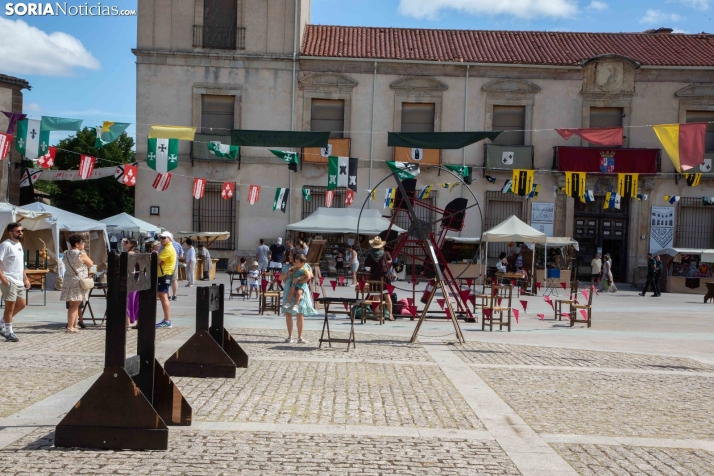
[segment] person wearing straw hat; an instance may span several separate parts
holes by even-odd
[[[378,236],[369,241],[371,249],[364,263],[365,268],[369,268],[369,279],[372,281],[382,281],[386,284],[390,284],[389,271],[392,264],[392,259],[390,253],[384,250],[386,243]],[[389,313],[389,321],[394,320],[392,312],[392,305],[390,293],[387,292],[384,297]]]

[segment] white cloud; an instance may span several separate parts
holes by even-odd
[[[31,103],[23,105],[23,112],[26,113],[37,113],[41,112],[41,108],[39,104],[35,103]]]
[[[49,34],[20,20],[11,20],[0,18],[0,63],[4,72],[11,74],[35,74],[47,76],[70,76],[75,68],[100,69],[100,63],[83,45],[77,38],[62,32],[54,32]]]
[[[608,4],[604,2],[597,0],[593,0],[589,5],[587,8],[591,10],[595,10],[600,11],[606,10],[608,8]]]
[[[684,30],[676,28],[673,28],[673,33],[685,34],[689,34],[689,31]]]
[[[680,2],[688,6],[701,10],[706,10],[710,7],[711,0],[680,0]]]
[[[398,10],[401,15],[413,17],[419,19],[436,19],[441,10],[450,9],[473,15],[504,15],[522,18],[548,17],[557,18],[570,18],[577,12],[577,2],[573,0],[400,0]]]
[[[668,13],[657,10],[649,9],[646,13],[644,17],[640,21],[640,23],[649,24],[660,24],[660,25],[665,22],[679,22],[682,18],[681,16],[673,13]]]

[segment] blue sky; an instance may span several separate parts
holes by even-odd
[[[118,122],[135,122],[135,59],[130,49],[136,45],[136,17],[6,16],[6,2],[0,2],[0,72],[29,80],[32,91],[25,91],[25,112],[34,117],[45,115],[85,119],[84,125],[93,126],[107,120]],[[312,0],[311,23],[322,24],[467,29],[482,29],[615,32],[638,31],[664,26],[686,33],[714,32],[714,0],[393,0]],[[102,5],[114,5],[122,9],[137,9],[137,0],[105,1]],[[68,5],[84,5],[86,1],[67,1]],[[58,133],[53,133],[53,142],[61,137]],[[126,131],[133,134],[133,126]]]

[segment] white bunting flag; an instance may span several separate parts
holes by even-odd
[[[325,197],[325,207],[330,208],[332,207],[334,196],[334,190],[330,190],[326,192]]]
[[[91,176],[97,159],[94,157],[86,155],[81,155],[80,157],[79,176],[84,180]]]
[[[32,186],[39,179],[42,174],[42,169],[25,169],[22,175],[20,183],[20,187],[25,187]]]
[[[260,188],[262,188],[258,185],[250,185],[249,187],[248,200],[249,204],[252,205],[256,204],[259,200],[260,194]]]
[[[198,178],[194,178],[193,189],[193,197],[196,199],[201,199],[204,195],[205,188],[206,184],[206,179]]]
[[[10,145],[14,136],[4,133],[0,133],[0,160],[5,159],[9,154]]]
[[[153,188],[159,191],[166,191],[169,187],[171,179],[172,174],[168,173],[162,174],[163,173],[158,173],[152,185]]]

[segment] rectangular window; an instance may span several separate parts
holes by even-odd
[[[402,103],[401,132],[434,132],[435,108],[435,103]]]
[[[686,122],[688,123],[707,122],[705,145],[705,152],[708,153],[714,152],[714,111],[687,111],[686,116]]]
[[[331,132],[330,137],[339,138],[344,138],[344,100],[335,100],[319,99],[313,98],[311,105],[311,131]]]
[[[524,222],[528,224],[527,209],[527,205],[530,206],[528,201],[523,197],[511,193],[505,194],[499,191],[486,191],[486,209],[484,229],[489,230],[514,215]],[[508,252],[507,243],[489,243],[488,248],[488,258],[497,258],[501,252]]]
[[[202,95],[201,99],[202,104],[201,131],[202,134],[218,135],[230,135],[230,130],[234,129],[234,113],[235,97],[227,95]]]
[[[323,186],[313,186],[307,185],[302,188],[310,190],[311,199],[309,202],[305,200],[301,200],[302,206],[302,219],[304,219],[311,215],[317,208],[325,206],[325,195],[327,191],[327,187]],[[335,191],[331,208],[345,208],[345,195],[346,189],[344,187],[333,190]]]
[[[215,241],[211,246],[211,250],[231,250],[235,249],[236,225],[236,199],[227,200],[223,199],[221,195],[223,182],[207,182],[204,197],[198,200],[193,199],[193,230],[199,232],[219,232],[228,231],[230,234],[230,239],[222,241]]]
[[[590,107],[590,128],[601,127],[622,127],[623,112],[623,108],[613,107]]]
[[[492,126],[491,130],[499,130],[504,131],[492,143],[503,145],[525,145],[525,106],[499,106],[493,105]]]
[[[236,49],[237,43],[237,0],[204,0],[203,11],[203,25],[194,28],[194,46],[198,35],[202,41],[200,46],[204,48],[225,49]]]
[[[682,248],[709,249],[714,248],[714,207],[708,206],[703,206],[701,198],[686,197],[682,197],[677,205],[676,215],[676,222],[674,246]]]

